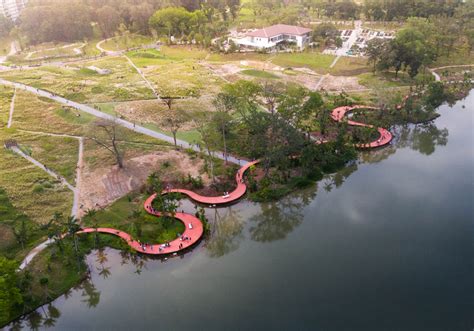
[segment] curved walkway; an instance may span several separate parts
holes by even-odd
[[[391,133],[387,130],[378,126],[377,130],[380,135],[378,139],[369,143],[365,144],[354,144],[358,148],[375,148],[383,146],[389,144],[393,138]],[[337,122],[341,122],[346,114],[356,109],[361,109],[376,110],[379,108],[361,105],[357,105],[353,106],[344,106],[336,108],[331,112],[331,118]],[[372,128],[375,126],[367,124],[350,120],[346,121],[349,125]]]
[[[196,193],[192,191],[183,189],[170,189],[165,191],[165,193],[172,193],[170,192],[180,193],[185,195],[196,202],[203,204],[212,205],[222,205],[231,203],[241,198],[245,193],[247,189],[246,185],[243,180],[243,176],[246,171],[252,166],[260,162],[259,159],[255,161],[249,162],[242,167],[238,170],[235,178],[236,180],[237,186],[234,191],[230,192],[224,196],[203,196]]]
[[[78,234],[85,233],[93,233],[97,232],[115,235],[123,239],[131,248],[140,253],[154,255],[162,255],[175,253],[190,247],[199,241],[203,234],[204,230],[202,222],[196,216],[186,213],[178,213],[173,216],[184,224],[185,229],[179,238],[178,238],[166,244],[148,244],[145,246],[138,241],[134,239],[126,232],[111,228],[86,228],[78,232]],[[236,189],[225,196],[217,197],[213,197],[203,196],[188,190],[180,189],[172,189],[163,191],[161,194],[166,194],[174,192],[178,192],[186,195],[196,202],[206,204],[221,205],[230,203],[238,200],[245,194],[247,187],[243,180],[243,176],[246,170],[260,161],[257,160],[246,164],[237,171],[236,178],[237,185]],[[155,210],[152,205],[158,193],[156,193],[147,198],[144,204],[145,210],[150,214],[159,217],[164,214],[159,211]]]
[[[69,106],[101,119],[112,121],[132,131],[139,133],[174,144],[173,137],[164,134],[144,127],[137,124],[111,115],[100,111],[92,107],[72,101],[60,96],[47,91],[43,90],[21,83],[14,82],[0,78],[0,84],[13,87],[30,92],[36,95],[47,98],[67,106]],[[191,149],[197,152],[201,151],[197,146],[182,140],[177,139],[177,144],[182,147]],[[238,165],[245,164],[245,161],[228,155],[227,157],[227,161]],[[226,159],[222,152],[213,152],[213,157],[214,157],[224,160]]]
[[[143,254],[156,255],[163,255],[176,253],[192,246],[199,241],[203,234],[204,230],[202,222],[193,215],[185,213],[175,213],[174,217],[182,222],[185,227],[184,233],[178,238],[166,244],[150,244],[144,245],[137,240],[133,239],[130,234],[123,231],[111,228],[85,228],[78,232],[78,234],[89,233],[103,233],[115,235],[125,240],[132,249]],[[247,187],[243,179],[244,173],[252,166],[260,162],[259,159],[251,162],[244,162],[244,165],[238,170],[235,178],[237,186],[234,190],[226,195],[213,197],[200,195],[192,191],[183,189],[167,189],[160,194],[167,194],[173,192],[184,194],[194,201],[199,203],[211,205],[225,205],[237,201],[245,194]],[[358,144],[357,147],[364,148],[376,148],[388,144],[392,140],[392,136],[390,132],[383,128],[376,128],[380,134],[380,139],[368,144]],[[354,106],[346,106],[335,108],[331,114],[332,119],[338,122],[342,121],[345,115],[355,109],[370,109],[374,110],[378,108],[360,105]],[[159,217],[163,214],[153,208],[152,204],[158,193],[156,193],[147,198],[144,204],[144,208],[149,214]],[[349,120],[347,124],[357,126],[372,127],[374,126]],[[22,264],[22,269],[31,261],[31,257],[29,260],[25,259]],[[51,242],[46,242],[41,245],[43,250]],[[49,98],[53,97],[50,93]]]

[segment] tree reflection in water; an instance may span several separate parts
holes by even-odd
[[[18,330],[22,330],[26,327],[32,330],[38,330],[41,328],[50,328],[55,326],[58,319],[60,318],[61,314],[59,309],[51,303],[45,305],[30,313],[26,316],[12,323],[9,327],[9,331]]]
[[[110,267],[106,266],[105,264],[108,260],[107,255],[104,249],[102,248],[97,250],[96,257],[96,262],[100,265],[97,269],[99,273],[99,275],[103,277],[104,279],[108,278],[111,274],[111,272]]]
[[[89,308],[93,308],[97,306],[99,304],[100,300],[100,291],[97,290],[91,279],[87,278],[83,283],[82,282],[80,287],[82,290],[82,294],[81,294],[83,298],[82,302],[86,303],[87,307]]]
[[[250,218],[250,222],[255,224],[250,227],[251,239],[260,242],[270,242],[283,239],[297,227],[303,221],[303,208],[313,201],[316,195],[317,189],[317,185],[309,189],[296,192],[289,197],[285,197],[277,201],[261,204],[261,213],[255,215]]]
[[[395,144],[397,148],[403,148],[407,147],[426,155],[431,155],[435,150],[437,146],[443,146],[447,145],[449,132],[447,128],[442,129],[438,129],[434,123],[426,123],[428,124],[407,125],[394,127],[394,133],[397,137]]]
[[[243,238],[242,231],[244,226],[242,216],[237,209],[230,207],[223,209],[215,209],[214,216],[214,220],[211,226],[211,233],[210,237],[206,243],[207,252],[210,257],[220,257],[238,249],[240,242]]]

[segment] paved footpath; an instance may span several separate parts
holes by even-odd
[[[185,229],[181,236],[165,244],[144,244],[132,238],[130,234],[120,230],[112,228],[86,228],[78,232],[78,234],[97,233],[95,232],[110,234],[120,237],[133,249],[139,253],[151,255],[164,255],[176,253],[191,247],[199,241],[204,232],[204,228],[200,219],[191,214],[178,212],[173,216],[184,224]],[[168,194],[174,192],[182,193],[188,196],[196,202],[212,205],[222,205],[231,203],[240,199],[245,193],[247,188],[243,178],[244,172],[260,161],[254,161],[248,163],[239,169],[236,175],[237,186],[235,190],[224,196],[212,197],[202,196],[191,191],[178,189],[168,190],[163,191],[161,194]],[[154,209],[152,204],[158,193],[154,193],[144,202],[144,209],[150,214],[159,217],[164,214]]]
[[[101,119],[112,121],[135,132],[139,133],[174,144],[173,138],[165,134],[154,131],[136,124],[99,111],[92,107],[69,100],[55,94],[20,83],[13,82],[6,80],[0,78],[0,84],[7,85],[33,93],[39,96],[44,97],[84,112]],[[177,139],[177,143],[180,147],[191,149],[200,153],[200,149],[196,146],[182,140]],[[236,158],[232,156],[228,155],[227,160],[232,163],[240,165],[245,165],[247,161]],[[224,160],[224,156],[222,152],[215,152],[212,156]]]
[[[356,144],[355,146],[358,148],[375,148],[383,146],[389,144],[393,137],[391,133],[387,130],[379,127],[377,130],[379,133],[380,137],[376,140],[366,144]],[[356,105],[354,106],[344,106],[336,108],[332,110],[331,115],[332,119],[338,122],[342,121],[344,117],[347,113],[351,112],[356,109],[375,110],[379,108],[361,105]],[[350,120],[349,120],[346,122],[350,125],[355,126],[367,127],[371,128],[375,126]]]

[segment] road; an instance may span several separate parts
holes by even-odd
[[[174,144],[174,141],[172,137],[162,133],[160,133],[117,117],[104,113],[89,106],[75,102],[49,92],[30,86],[21,83],[13,82],[0,78],[0,84],[1,84],[24,90],[39,96],[44,97],[65,105],[76,109],[102,119],[112,121],[122,126],[135,132],[139,133]],[[197,152],[201,150],[196,146],[185,141],[177,139],[177,144],[183,148],[191,149]],[[227,160],[232,163],[240,165],[244,165],[248,162],[229,155],[228,155]],[[214,152],[213,156],[224,161],[224,156],[222,152]]]

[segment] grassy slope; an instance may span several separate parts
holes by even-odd
[[[13,71],[2,73],[2,78],[23,83],[54,92],[66,98],[79,102],[103,102],[136,99],[146,99],[152,97],[152,93],[141,77],[125,58],[121,57],[108,57],[72,65],[71,68],[45,67],[22,71]],[[85,68],[89,66],[95,66],[102,69],[109,69],[111,74],[101,75],[91,70]],[[71,69],[76,66],[77,70]]]

